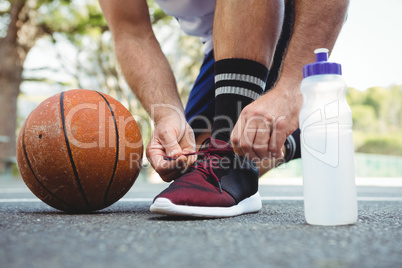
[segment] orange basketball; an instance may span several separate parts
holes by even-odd
[[[105,208],[120,199],[131,187],[135,181],[140,171],[143,147],[140,131],[136,122],[128,110],[119,102],[106,94],[95,91],[78,89],[59,93],[43,101],[26,119],[20,131],[17,146],[17,158],[19,170],[24,181],[31,191],[41,200],[52,207],[71,213],[84,213]]]

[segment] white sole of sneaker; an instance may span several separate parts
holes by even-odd
[[[231,207],[207,207],[193,206],[177,205],[172,203],[169,199],[165,198],[157,198],[151,206],[150,209],[151,212],[156,213],[167,215],[178,216],[203,217],[208,218],[217,218],[238,216],[239,215],[249,213],[253,213],[257,212],[261,209],[262,205],[261,198],[258,192],[248,198]]]

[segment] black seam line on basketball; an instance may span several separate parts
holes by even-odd
[[[120,198],[124,196],[124,195],[132,186],[135,182],[141,170],[142,166],[142,164],[139,164],[136,172],[132,178],[129,183],[124,189],[118,197],[119,198],[115,198],[112,202],[113,203],[120,199]],[[140,159],[144,158],[143,157],[143,145],[141,151],[141,155]]]
[[[70,209],[68,210],[74,211],[74,208],[70,205],[65,202],[52,193],[49,189],[46,188],[43,184],[38,178],[33,170],[33,169],[29,160],[28,157],[25,144],[25,136],[26,126],[28,121],[29,115],[28,117],[25,124],[24,125],[23,131],[22,144],[24,155],[26,159],[28,165],[33,175],[37,181],[42,187],[44,189],[53,197],[62,203]]]
[[[83,187],[79,178],[78,172],[75,165],[73,158],[72,153],[70,146],[69,140],[67,135],[67,131],[65,122],[64,107],[64,92],[62,92],[60,98],[60,109],[61,117],[63,128],[65,140],[69,158],[77,184],[78,184],[79,190],[83,197],[90,211],[92,208],[87,198],[86,197]]]
[[[121,192],[118,196],[111,200],[110,204],[112,204],[114,203],[124,196],[132,186],[135,182],[141,170],[142,166],[143,165],[139,165],[136,172],[130,181],[127,185]],[[142,159],[143,155],[143,147],[141,151],[141,155],[140,159]]]
[[[117,167],[118,162],[119,150],[119,135],[117,123],[114,112],[109,102],[103,95],[103,94],[97,91],[94,91],[97,93],[103,98],[106,103],[107,104],[112,116],[115,128],[116,140],[116,153],[114,166],[112,176],[109,182],[109,184],[106,190],[104,198],[104,202],[106,205],[107,201],[107,197],[114,179]]]

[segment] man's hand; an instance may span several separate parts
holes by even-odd
[[[298,127],[299,122],[298,115],[302,105],[302,97],[299,91],[292,91],[297,93],[290,95],[288,91],[275,88],[264,95],[243,109],[237,122],[232,132],[231,141],[235,152],[239,155],[246,156],[251,160],[261,160],[269,158],[279,158],[283,157],[282,147],[285,141],[287,136],[291,135]]]
[[[190,165],[196,160],[196,156],[184,156],[183,154],[195,152],[195,140],[193,131],[186,121],[184,117],[177,114],[176,112],[171,115],[165,116],[156,123],[155,129],[147,148],[146,155],[154,169],[161,177],[164,181],[169,182],[178,177],[181,171],[188,167]],[[177,160],[168,160],[164,159],[166,156],[171,157],[177,157]]]
[[[185,121],[183,114],[184,112],[172,70],[153,32],[148,7],[146,0],[124,1],[118,4],[114,1],[100,0],[101,6],[113,36],[117,58],[127,82],[140,102],[156,124],[155,130],[147,149],[147,156],[151,164],[165,181],[172,181],[179,173],[179,166],[185,166],[186,162],[191,162],[195,157],[187,158],[181,154],[194,151],[194,133]],[[162,159],[166,156],[181,156],[175,161],[169,161]],[[172,112],[172,108],[177,111]]]

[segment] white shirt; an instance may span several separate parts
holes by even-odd
[[[161,8],[166,14],[173,16],[177,18],[181,28],[186,34],[200,37],[202,42],[204,43],[203,50],[205,54],[209,53],[213,49],[212,41],[212,37],[213,19],[215,7],[215,0],[154,0]]]

